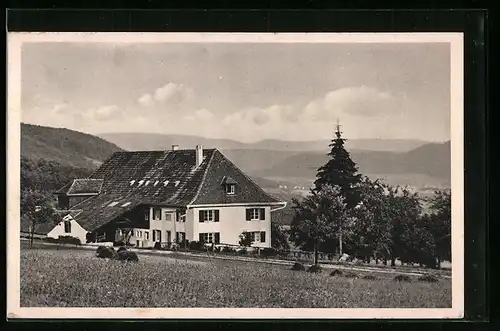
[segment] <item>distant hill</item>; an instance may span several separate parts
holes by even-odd
[[[21,154],[28,159],[35,160],[43,159],[56,162],[63,166],[70,166],[80,168],[93,169],[97,167],[112,154],[123,149],[115,145],[95,136],[62,128],[54,128],[27,124],[21,123]]]
[[[450,142],[443,143],[433,143],[424,145],[408,152],[387,152],[361,151],[357,150],[351,151],[351,157],[357,163],[360,173],[373,175],[378,177],[397,176],[404,181],[403,175],[410,176],[422,176],[426,177],[426,181],[430,183],[434,180],[445,184],[450,182],[451,170],[451,155]],[[315,152],[301,152],[289,156],[272,163],[272,166],[251,172],[253,175],[265,178],[307,178],[314,179],[318,168],[327,162],[328,158],[326,154]],[[245,165],[240,165],[245,171]],[[401,183],[402,185],[411,183]]]
[[[98,136],[126,150],[154,150],[169,149],[174,144],[178,145],[182,148],[193,148],[197,145],[200,144],[207,148],[217,148],[221,150],[236,149],[243,149],[277,151],[327,151],[331,140],[307,141],[285,141],[272,139],[268,139],[252,143],[244,143],[228,139],[211,139],[193,136],[183,135],[153,134],[145,133],[103,133]],[[403,139],[348,139],[345,146],[350,149],[356,149],[376,151],[397,151],[401,152],[408,151],[428,143],[426,141]]]

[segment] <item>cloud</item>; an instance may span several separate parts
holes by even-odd
[[[198,121],[196,120],[203,121],[208,121],[213,119],[214,118],[214,114],[213,113],[206,109],[201,109],[199,110],[198,110],[191,115],[184,117],[185,120],[190,121]]]
[[[252,123],[258,126],[262,126],[267,124],[271,122],[281,121],[281,118],[289,118],[293,112],[293,107],[289,105],[274,105],[264,108],[248,108],[236,113],[232,114],[228,116],[223,120],[224,124],[229,125],[240,122],[246,123],[248,126],[248,123]]]
[[[393,115],[403,110],[402,100],[387,92],[382,91],[369,87],[362,86],[358,87],[348,87],[329,92],[324,97],[311,101],[304,109],[301,115],[302,119],[308,119],[318,121],[329,121],[334,120],[340,116],[375,117]]]
[[[179,103],[188,101],[194,98],[194,93],[192,89],[182,84],[177,84],[171,82],[155,90],[154,95],[154,100],[158,102],[165,103]]]
[[[57,104],[53,107],[52,112],[55,115],[60,115],[68,112],[71,108],[69,104],[67,103],[59,103],[61,104]]]
[[[138,99],[138,103],[141,105],[146,107],[154,105],[154,101],[152,96],[150,95],[152,94],[144,94]]]
[[[103,121],[107,121],[111,119],[115,119],[121,116],[121,113],[119,108],[115,105],[107,105],[102,107],[88,110],[84,114],[87,119],[92,120]]]

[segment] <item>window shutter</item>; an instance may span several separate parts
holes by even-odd
[[[246,220],[249,221],[251,220],[251,213],[252,209],[246,209]]]
[[[199,212],[199,222],[204,222],[204,212],[205,211],[201,210]]]
[[[260,208],[260,213],[259,211],[260,220],[265,220],[265,208]]]
[[[219,222],[219,210],[214,210],[214,220],[215,222]]]
[[[162,212],[161,208],[158,208],[158,212],[159,216],[158,219],[161,220],[162,220]]]
[[[260,234],[260,241],[263,243],[265,243],[266,238],[265,237],[265,233],[266,235],[265,231],[262,231]]]
[[[217,244],[221,243],[220,242],[220,232],[219,234],[218,232],[214,234],[214,242]]]

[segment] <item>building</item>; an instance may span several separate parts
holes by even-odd
[[[59,209],[71,211],[71,229],[83,228],[87,233],[86,242],[109,242],[124,241],[138,247],[151,247],[158,243],[180,243],[186,239],[190,241],[203,241],[207,243],[238,245],[242,233],[249,232],[255,247],[270,247],[271,239],[271,219],[273,211],[285,207],[287,203],[278,200],[265,192],[220,152],[216,149],[204,149],[199,145],[195,149],[183,150],[174,145],[171,150],[161,151],[117,152],[106,161],[88,178],[76,179],[57,192]]]

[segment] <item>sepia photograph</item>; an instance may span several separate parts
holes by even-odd
[[[463,35],[458,33],[258,33],[8,33],[8,235],[8,316],[26,318],[264,318],[463,318]]]

